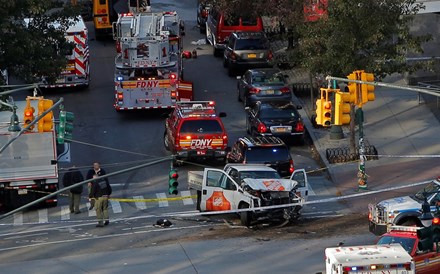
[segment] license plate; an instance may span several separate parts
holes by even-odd
[[[18,189],[18,193],[19,195],[23,195],[27,194],[27,189]]]
[[[274,94],[274,90],[266,90],[266,94],[269,95],[273,95]]]
[[[197,151],[197,155],[206,155],[206,151]]]
[[[287,128],[285,127],[281,127],[279,128],[275,128],[275,132],[286,132],[287,130]]]
[[[248,58],[256,58],[257,57],[256,54],[248,54]]]

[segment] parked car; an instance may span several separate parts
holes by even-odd
[[[288,144],[292,143],[303,144],[304,140],[304,125],[300,114],[297,109],[301,108],[300,106],[296,106],[290,101],[274,101],[272,102],[258,102],[252,107],[246,107],[247,116],[246,123],[246,131],[252,136],[275,136],[280,138]]]
[[[287,145],[279,138],[275,137],[240,137],[233,145],[230,152],[227,153],[226,159],[228,163],[264,164],[278,171],[281,177],[289,177],[294,171],[294,164]]]
[[[262,31],[264,30],[262,18],[258,16],[258,17],[241,16],[237,11],[233,14],[227,15],[215,7],[212,7],[209,12],[209,14],[206,23],[206,39],[213,47],[213,53],[215,57],[220,57],[222,53],[226,46],[228,37],[232,32],[253,31]]]
[[[211,9],[211,5],[203,1],[199,1],[197,11],[197,22],[199,26],[200,29],[200,33],[205,34],[206,32],[206,23],[210,9]]]
[[[238,101],[243,102],[245,107],[253,105],[258,101],[273,101],[275,100],[290,101],[292,97],[291,89],[288,87],[287,78],[288,76],[283,74],[282,71],[277,68],[260,68],[248,70],[241,76],[237,76],[237,83]]]
[[[234,76],[238,73],[242,73],[248,69],[255,68],[273,67],[274,63],[273,54],[270,45],[270,43],[266,35],[263,31],[257,32],[249,32],[244,32],[232,33],[229,37],[227,45],[224,51],[223,66],[227,68],[229,76]]]

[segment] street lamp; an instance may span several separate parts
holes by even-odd
[[[426,197],[424,197],[424,201],[422,204],[422,215],[418,218],[420,219],[423,226],[426,227],[430,227],[432,224],[433,216],[430,210],[430,206],[428,202]]]

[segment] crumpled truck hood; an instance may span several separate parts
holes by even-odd
[[[296,187],[298,183],[296,181],[288,179],[259,179],[245,178],[243,180],[245,184],[254,190],[263,191],[290,191]]]

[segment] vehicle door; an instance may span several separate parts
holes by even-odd
[[[292,174],[290,178],[290,180],[294,180],[298,182],[297,191],[297,195],[303,198],[304,200],[304,202],[306,202],[309,194],[309,186],[307,177],[305,169],[296,169]]]
[[[225,172],[219,169],[205,168],[203,178],[203,184],[202,188],[200,210],[203,211],[217,211],[232,210],[237,208],[239,199],[241,194],[236,190],[238,190],[238,186],[234,180]]]
[[[210,8],[206,23],[206,38],[209,43],[214,46],[216,42],[215,41],[218,28],[218,23],[220,14],[216,8]]]
[[[257,129],[258,121],[257,114],[259,110],[259,105],[258,103],[250,107],[246,108],[247,112],[247,130],[250,132],[248,133],[252,133],[252,129]]]
[[[238,85],[239,95],[242,100],[244,99],[244,97],[248,96],[248,93],[249,87],[251,84],[252,74],[250,71],[246,71],[242,77],[237,77],[238,81]],[[241,79],[238,79],[239,78]]]

